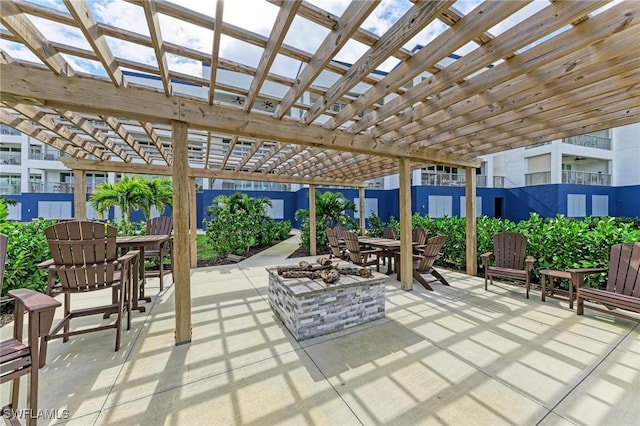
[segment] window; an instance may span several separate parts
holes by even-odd
[[[608,195],[592,195],[592,216],[608,216],[608,205],[609,199]]]
[[[280,199],[271,199],[272,207],[265,206],[265,213],[273,219],[284,219],[284,200]]]
[[[73,217],[72,214],[72,202],[50,201],[38,201],[38,216],[41,217],[50,219],[69,218]]]
[[[440,218],[446,216],[452,216],[452,196],[434,196],[430,195],[428,198],[428,208],[429,216],[435,218]]]
[[[378,198],[365,198],[365,219],[370,218],[372,212],[378,216]],[[354,213],[354,218],[359,219],[360,217],[360,211],[359,213],[360,204],[359,197],[353,199],[356,206],[356,210]]]
[[[460,217],[466,217],[466,196],[461,196],[460,199]],[[476,199],[476,217],[478,217],[482,216],[482,197],[477,196]]]
[[[586,194],[567,194],[567,217],[586,217]]]

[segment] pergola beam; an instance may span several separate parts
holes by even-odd
[[[336,186],[334,185],[357,187],[366,186],[365,182],[353,180],[336,179],[308,176],[298,176],[282,175],[236,171],[206,169],[190,167],[188,170],[188,176],[219,179],[240,180],[281,183],[312,184],[324,186]],[[155,165],[139,163],[129,163],[110,161],[103,161],[63,158],[59,160],[67,167],[73,169],[81,169],[91,171],[97,171],[140,174],[148,174],[168,176],[172,176],[172,168],[162,165]]]
[[[0,87],[2,91],[15,97],[39,100],[50,107],[108,115],[125,115],[130,118],[167,124],[175,117],[179,117],[191,127],[207,131],[221,132],[241,136],[311,146],[396,158],[400,157],[419,162],[425,161],[462,167],[478,167],[480,160],[418,147],[399,147],[393,143],[377,140],[364,135],[354,135],[338,130],[325,129],[320,126],[307,126],[288,119],[278,120],[269,115],[258,112],[244,112],[235,108],[219,105],[210,105],[206,102],[175,96],[166,97],[162,94],[145,88],[131,87],[124,91],[104,81],[52,76],[48,71],[12,64],[0,64]]]

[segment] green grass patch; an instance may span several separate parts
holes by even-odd
[[[207,235],[202,235],[200,234],[196,236],[197,248],[197,260],[204,260],[213,258],[218,256],[209,242]]]

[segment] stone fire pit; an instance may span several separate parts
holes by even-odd
[[[385,317],[385,275],[374,273],[372,277],[366,278],[356,275],[341,275],[335,283],[327,284],[322,279],[300,278],[284,278],[277,273],[277,266],[266,268],[269,275],[269,300],[271,308],[297,340],[301,340],[338,331],[366,322]],[[346,265],[353,268],[351,264]]]

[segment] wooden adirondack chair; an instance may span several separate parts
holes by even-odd
[[[170,271],[173,278],[173,253],[172,240],[162,243],[163,244],[145,248],[144,253],[144,258],[151,258],[156,257],[160,258],[158,275],[160,283],[160,291],[163,291],[163,278],[166,273],[163,260],[167,255],[171,257]],[[171,217],[165,217],[161,216],[147,220],[145,230],[146,228],[146,235],[171,235],[173,228],[173,222]],[[153,271],[147,271],[146,273],[148,277],[155,276]]]
[[[413,246],[414,250],[420,250],[424,248],[428,234],[428,230],[425,228],[421,228],[419,227],[412,230],[412,240],[414,244]]]
[[[612,310],[615,308],[640,313],[640,242],[632,243],[618,244],[611,246],[609,268],[569,269],[573,282],[577,289],[577,315],[583,315],[586,300],[604,305],[608,309],[604,309],[597,306],[586,305],[591,309],[635,320],[637,319]],[[587,274],[604,272],[608,271],[607,285],[605,290],[583,287],[584,278]]]
[[[116,329],[115,351],[119,350],[121,335],[121,321],[126,308],[127,318],[127,329],[130,329],[130,315],[131,305],[128,300],[134,272],[138,270],[139,251],[135,250],[118,257],[116,245],[116,228],[99,222],[81,221],[59,223],[46,228],[45,233],[53,259],[45,263],[49,273],[48,292],[51,296],[64,294],[64,317],[42,341],[40,361],[44,366],[48,340],[62,338],[66,343],[70,336],[112,328]],[[86,293],[105,289],[113,294],[112,304],[73,310],[69,299],[72,294]],[[77,317],[101,314],[106,316],[116,313],[115,323],[77,330],[70,331],[70,321]],[[55,284],[56,275],[60,284]]]
[[[334,230],[330,228],[326,228],[326,234],[329,242],[329,246],[331,250],[330,258],[334,257],[342,259],[347,259],[346,249],[344,244],[340,245],[338,238],[337,238]]]
[[[344,239],[346,246],[349,259],[354,264],[365,267],[376,264],[376,271],[380,272],[380,256],[382,253],[381,249],[362,250],[356,234],[352,232],[347,232]],[[369,256],[375,256],[375,259],[369,259]]]
[[[530,273],[533,267],[535,260],[532,256],[526,256],[527,242],[527,238],[523,235],[511,232],[496,233],[493,237],[494,247],[494,251],[480,255],[485,269],[485,290],[487,290],[487,281],[489,280],[493,285],[493,278],[498,277],[521,280],[525,281],[526,287],[526,298],[529,298],[530,282]],[[495,265],[491,265],[490,257],[495,256]]]
[[[21,424],[15,412],[18,408],[20,379],[22,375],[30,374],[27,399],[29,411],[32,415],[27,416],[27,425],[36,425],[38,409],[38,394],[39,340],[49,333],[56,308],[62,304],[49,296],[27,289],[10,290],[8,294],[15,299],[13,337],[0,342],[0,384],[11,381],[11,402],[2,408],[2,415],[13,424]],[[23,337],[25,310],[28,314],[27,343],[22,342]],[[0,259],[2,268],[4,270],[4,260]],[[5,236],[0,234],[0,241]]]
[[[389,226],[383,230],[383,234],[382,236],[383,238],[392,239],[397,239],[397,231],[395,227]]]
[[[336,236],[339,240],[344,240],[345,238],[346,233],[349,232],[345,227],[341,225],[338,225],[334,227],[334,229]]]
[[[439,281],[444,285],[449,286],[449,284],[446,280],[433,266],[434,262],[442,256],[440,252],[445,242],[446,237],[442,235],[436,235],[438,236],[431,237],[423,249],[422,254],[418,255],[413,254],[413,278],[428,290],[433,291],[433,289],[427,281],[421,276],[424,274],[430,274],[436,279],[429,282]],[[398,268],[397,275],[397,280],[401,281],[401,273],[400,268]],[[399,257],[399,253],[396,256],[396,264],[398,263]]]

